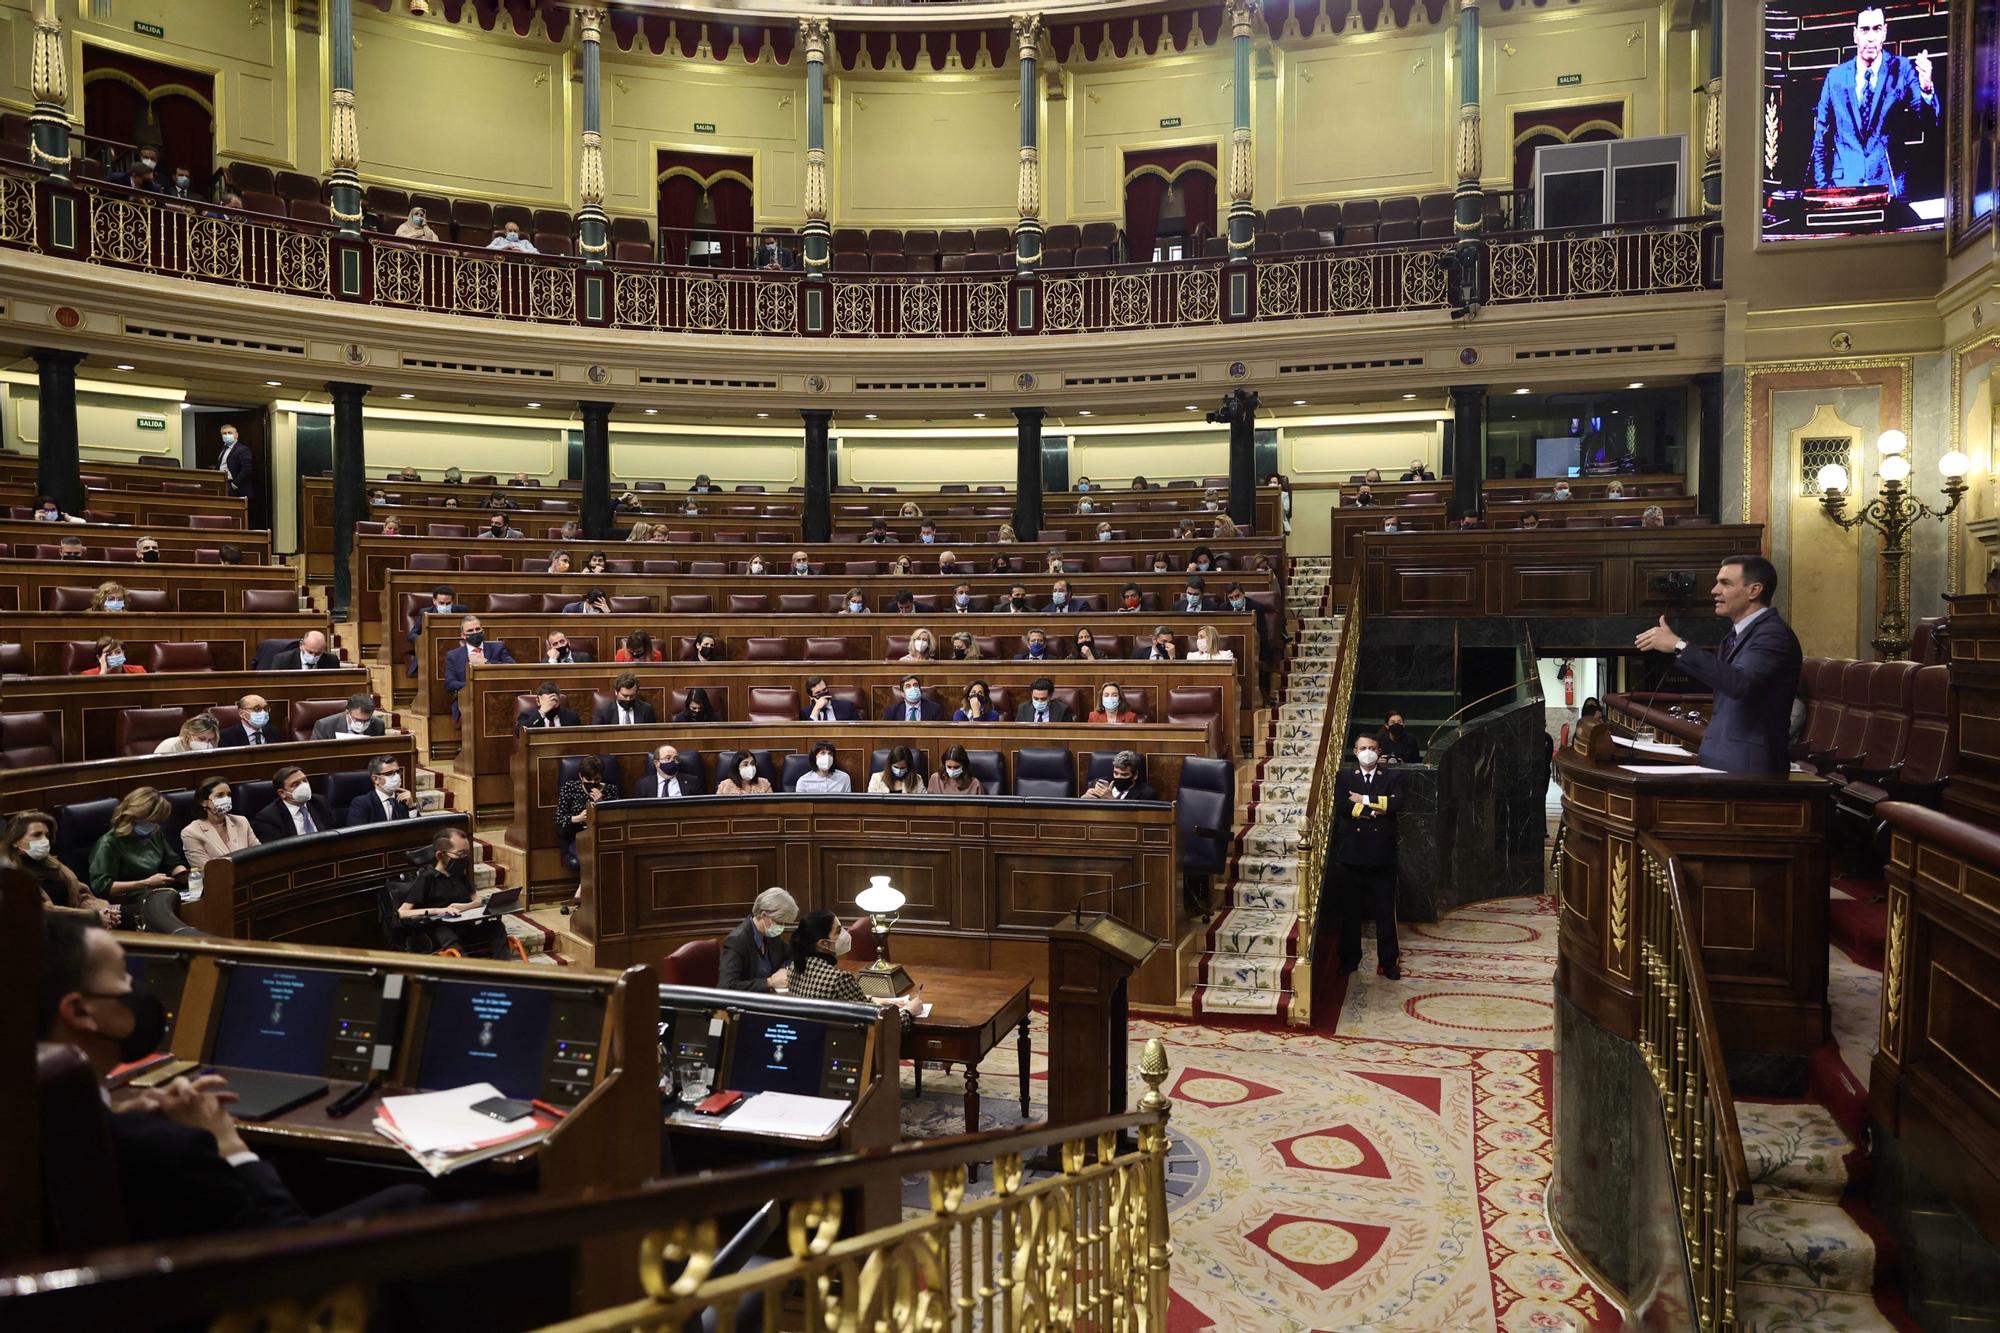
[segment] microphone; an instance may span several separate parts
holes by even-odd
[[[1130,890],[1146,888],[1145,882],[1107,887],[1089,891],[1079,896],[1074,910],[1072,926],[1080,926],[1082,914],[1083,904],[1090,899]]]

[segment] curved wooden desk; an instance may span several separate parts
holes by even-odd
[[[853,901],[872,875],[888,874],[909,900],[889,939],[898,961],[1004,971],[1031,978],[1035,994],[1047,995],[1048,930],[1079,906],[1108,913],[1163,944],[1131,979],[1131,999],[1139,1005],[1172,1006],[1179,995],[1175,948],[1182,934],[1174,807],[1165,803],[977,798],[772,795],[604,803],[577,844],[584,872],[582,905],[572,919],[574,931],[594,946],[597,967],[656,961],[690,939],[721,937],[743,920],[755,895],[772,885],[788,888],[804,912],[828,908],[847,921],[860,914]]]

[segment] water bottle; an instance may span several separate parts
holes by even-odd
[[[182,892],[180,896],[183,902],[192,902],[201,899],[203,888],[203,875],[201,869],[192,869],[189,875],[186,888]]]

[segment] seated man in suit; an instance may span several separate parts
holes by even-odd
[[[856,720],[855,708],[851,703],[833,698],[832,688],[823,675],[815,675],[808,679],[808,702],[801,712],[801,720],[822,722]]]
[[[1259,661],[1268,655],[1267,631],[1264,618],[1256,604],[1249,599],[1247,591],[1240,582],[1231,582],[1226,589],[1224,607],[1232,612],[1253,614],[1253,622]]]
[[[314,1220],[302,1209],[274,1168],[247,1148],[228,1109],[226,1079],[213,1073],[128,1095],[107,1116],[126,1223],[133,1243],[148,1243],[238,1231],[302,1225]],[[158,997],[134,989],[123,948],[113,933],[59,913],[43,913],[37,1012],[37,1038],[76,1047],[101,1081],[120,1063],[149,1056],[159,1045],[167,1022]],[[365,1216],[425,1203],[429,1191],[407,1184],[381,1192],[319,1220]]]
[[[259,694],[249,693],[240,697],[236,702],[240,719],[238,723],[222,730],[218,744],[222,748],[232,748],[280,742],[283,738],[269,729],[272,719],[267,700]]]
[[[586,650],[580,649],[571,644],[564,632],[559,629],[547,634],[545,641],[545,662],[552,664],[562,664],[593,661],[592,655]]]
[[[639,677],[628,670],[614,679],[614,698],[598,705],[593,711],[592,724],[597,725],[633,725],[654,723],[657,719],[654,705],[639,697]]]
[[[1186,579],[1182,597],[1176,600],[1173,610],[1185,613],[1212,612],[1221,609],[1217,600],[1206,594],[1205,579],[1198,574],[1190,573]]]
[[[420,612],[406,636],[409,647],[407,667],[407,674],[414,677],[417,673],[416,653],[422,632],[423,616],[434,614],[466,614],[469,609],[456,602],[454,590],[447,586],[438,586],[433,589],[432,602]]]
[[[275,773],[273,781],[278,797],[252,818],[251,824],[261,843],[269,843],[296,836],[335,830],[341,826],[329,807],[313,790],[303,770],[295,766],[284,766]]]
[[[645,775],[639,778],[634,795],[639,799],[672,798],[700,795],[699,782],[680,768],[678,748],[671,743],[661,743],[653,752],[651,765]]]
[[[1795,634],[1770,605],[1778,583],[1774,565],[1761,556],[1747,555],[1723,561],[1711,592],[1716,615],[1729,618],[1733,629],[1714,653],[1690,645],[1673,631],[1664,617],[1634,640],[1641,650],[1672,653],[1675,666],[1713,690],[1714,706],[1699,749],[1700,764],[1729,772],[1784,773],[1789,769],[1789,739],[1791,712],[1802,670],[1802,648]]]
[[[487,643],[479,618],[468,614],[461,623],[461,645],[446,652],[444,668],[444,684],[452,699],[452,714],[455,720],[459,717],[459,695],[466,683],[468,667],[476,665],[497,664],[512,664],[516,661],[504,642]]]
[[[1087,603],[1073,597],[1070,583],[1067,578],[1059,578],[1053,583],[1050,602],[1042,608],[1044,614],[1067,614],[1090,609]]]
[[[758,992],[788,989],[791,980],[789,948],[784,937],[785,928],[796,923],[800,914],[796,900],[785,889],[772,887],[757,895],[748,917],[723,938],[717,984],[723,989]]]
[[[579,600],[565,604],[562,610],[564,614],[610,614],[608,594],[602,588],[591,588]]]
[[[928,722],[942,720],[944,715],[940,705],[925,694],[918,676],[910,673],[900,680],[900,698],[885,709],[882,721]]]
[[[1026,633],[1023,651],[1017,654],[1015,660],[1028,661],[1039,661],[1052,659],[1057,656],[1057,652],[1043,629],[1038,627],[1030,630]]]
[[[555,681],[543,681],[538,685],[534,703],[518,718],[517,729],[575,727],[581,725],[579,715],[566,705],[564,693]]]
[[[355,693],[349,697],[345,711],[322,718],[313,727],[312,736],[313,740],[351,739],[383,736],[386,729],[382,719],[378,715],[373,697],[365,693]]]
[[[1083,799],[1116,800],[1158,800],[1155,789],[1138,776],[1140,761],[1135,751],[1118,751],[1113,760],[1111,778],[1098,780],[1082,793]]]
[[[273,659],[272,669],[279,671],[310,669],[337,669],[342,665],[337,656],[330,650],[326,634],[318,630],[311,630],[304,634],[293,648],[281,652]]]
[[[386,822],[411,818],[420,812],[416,795],[404,786],[400,761],[394,757],[377,755],[369,761],[368,770],[371,781],[371,790],[356,796],[348,806],[345,827],[353,828],[367,823]]]
[[[1045,677],[1036,679],[1031,686],[1029,699],[1020,704],[1016,712],[1016,720],[1023,722],[1066,722],[1070,720],[1070,713],[1066,703],[1053,697],[1053,683]]]

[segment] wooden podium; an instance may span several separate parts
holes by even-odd
[[[1107,915],[1100,914],[1075,925],[1071,919],[1051,929],[1049,939],[1048,1000],[1050,1024],[1048,1110],[1050,1122],[1056,1124],[1122,1113],[1126,1109],[1128,1005],[1127,981],[1137,967],[1159,946],[1157,941]]]
[[[1823,778],[1800,773],[1753,775],[1713,773],[1692,764],[1692,758],[1635,750],[1615,741],[1610,726],[1583,726],[1555,760],[1564,795],[1557,990],[1610,1033],[1629,1041],[1637,1034],[1640,900],[1638,834],[1650,833],[1680,859],[1725,1048],[1730,1052],[1759,1052],[1804,1057],[1825,1040],[1829,1029],[1826,840],[1832,789]]]

